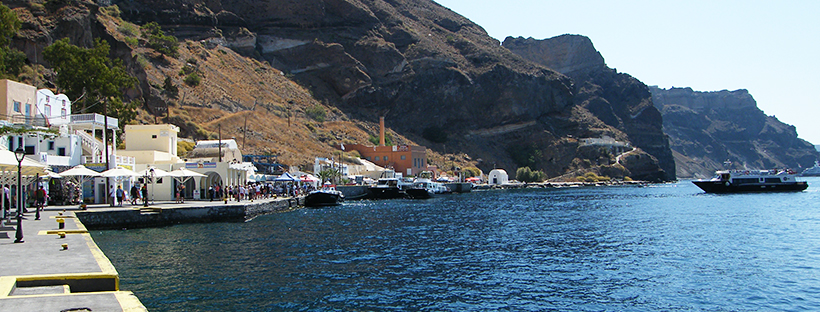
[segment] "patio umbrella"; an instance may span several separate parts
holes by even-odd
[[[94,171],[87,168],[83,165],[78,165],[70,169],[62,172],[59,174],[64,177],[69,177],[73,178],[77,180],[78,184],[82,184],[86,179],[93,177],[97,177],[101,176],[99,172]]]
[[[119,177],[131,177],[142,176],[138,173],[132,170],[119,166],[115,167],[117,168],[110,169],[101,173],[101,176],[104,177],[114,178]]]
[[[151,176],[151,174],[150,170],[153,169],[153,176],[156,177],[162,177],[169,176],[169,172],[166,171],[158,168],[153,167],[149,167],[136,173],[140,176]]]
[[[14,153],[10,151],[6,150],[0,150],[0,171],[17,172],[18,162]],[[21,170],[21,175],[35,175],[37,174],[44,175],[46,166],[39,163],[31,160],[27,158],[23,158]]]
[[[186,168],[182,167],[182,168],[177,169],[170,172],[168,174],[175,179],[181,184],[184,183],[189,179],[195,177],[206,177],[206,175],[186,169]]]
[[[46,170],[45,173],[45,177],[50,178],[48,179],[55,178],[62,178],[62,175],[55,173],[49,170]]]

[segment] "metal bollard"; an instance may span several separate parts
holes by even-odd
[[[61,232],[63,231],[59,232],[58,233],[59,238],[65,238],[66,234],[66,232]]]
[[[65,222],[64,218],[57,218],[58,225],[58,229],[64,229],[65,227]]]
[[[68,249],[68,245],[69,244],[65,243],[61,245],[62,249],[62,250],[66,250]]]

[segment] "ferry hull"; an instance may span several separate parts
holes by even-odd
[[[338,194],[334,194],[322,192],[314,192],[307,195],[305,199],[305,206],[310,207],[314,207],[333,206],[340,205],[344,198]]]
[[[397,187],[371,187],[367,190],[370,194],[370,197],[376,199],[387,199],[404,198],[406,194]]]
[[[776,184],[758,183],[743,184],[741,185],[728,184],[724,181],[693,181],[693,183],[707,193],[736,193],[759,192],[778,192],[801,191],[805,190],[809,185],[805,182],[781,183]]]

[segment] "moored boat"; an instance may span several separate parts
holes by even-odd
[[[807,168],[803,171],[801,175],[804,176],[820,176],[820,162],[816,161],[814,166],[809,168]]]
[[[763,192],[802,191],[809,187],[805,181],[796,181],[797,173],[789,170],[724,170],[722,171],[717,171],[714,178],[707,180],[696,180],[692,182],[707,193],[730,193]]]
[[[335,186],[331,185],[325,184],[322,189],[313,191],[308,194],[305,198],[305,206],[310,207],[314,207],[331,206],[340,205],[344,201],[344,197],[343,193],[335,189]]]

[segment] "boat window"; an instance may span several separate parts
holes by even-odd
[[[765,183],[779,183],[782,181],[778,178],[766,178],[765,181]]]

